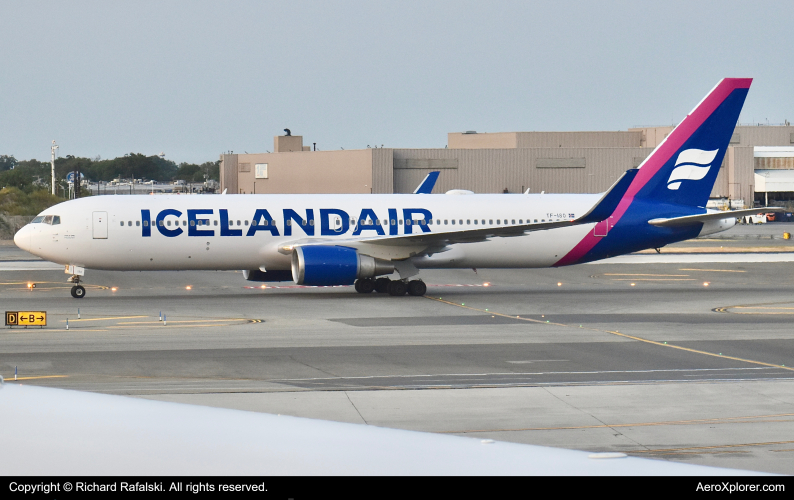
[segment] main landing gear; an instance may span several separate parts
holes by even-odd
[[[67,282],[75,283],[71,290],[71,294],[73,298],[77,298],[79,299],[84,297],[86,292],[84,287],[80,283],[80,277],[77,275],[73,275]]]
[[[365,294],[375,291],[379,293],[387,293],[392,296],[402,296],[406,294],[413,296],[424,296],[428,288],[422,280],[414,280],[410,281],[404,280],[391,280],[388,278],[379,278],[375,279],[367,278],[355,280],[355,290],[360,293]]]

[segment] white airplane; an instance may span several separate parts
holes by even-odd
[[[226,195],[98,196],[67,201],[48,208],[15,235],[17,247],[66,267],[74,298],[83,298],[86,290],[79,284],[87,269],[124,270],[243,270],[247,281],[289,281],[307,285],[355,285],[356,291],[421,296],[427,291],[424,282],[413,278],[424,268],[535,268],[576,264],[652,248],[731,228],[738,217],[779,210],[767,207],[726,213],[705,208],[752,79],[723,79],[648,157],[639,168],[627,171],[605,194],[475,194],[461,190],[442,195],[426,194],[435,180],[435,173],[413,194],[346,195]],[[384,277],[397,271],[399,279]]]

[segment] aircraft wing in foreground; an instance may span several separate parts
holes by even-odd
[[[752,472],[630,457],[608,458],[623,454],[603,454],[368,426],[131,398],[0,382],[0,411],[4,416],[3,425],[7,430],[0,439],[3,451],[9,458],[2,469],[5,475],[59,476],[64,475],[107,475],[124,476],[147,475],[249,475],[265,476],[298,475],[686,475],[713,476],[758,474]]]

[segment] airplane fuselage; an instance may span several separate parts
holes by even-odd
[[[166,195],[98,196],[65,202],[45,210],[39,217],[57,216],[60,224],[29,224],[14,238],[19,246],[43,258],[60,264],[107,270],[234,270],[249,269],[290,270],[291,253],[283,249],[291,244],[312,241],[333,245],[353,239],[454,232],[464,230],[574,219],[593,205],[601,195],[539,194],[515,195]],[[453,244],[436,252],[424,252],[410,258],[417,268],[508,268],[553,266],[588,234],[607,239],[612,229],[607,223],[589,224],[528,232],[519,236],[494,238],[484,241]],[[640,228],[635,228],[637,239],[627,250],[658,245],[657,241],[644,245]],[[670,234],[668,243],[693,236],[690,231],[685,234]],[[376,248],[374,257],[389,258],[389,248]],[[399,259],[411,254],[407,248],[407,254],[391,256]]]
[[[314,240],[331,244],[352,238],[452,232],[461,230],[515,225],[530,221],[543,222],[574,218],[584,212],[598,199],[599,195],[499,195],[219,195],[99,196],[64,202],[42,212],[41,216],[58,215],[60,224],[31,224],[14,239],[23,248],[52,262],[94,269],[119,270],[228,270],[251,269],[286,270],[290,268],[290,254],[278,249],[292,242]],[[521,236],[455,245],[445,251],[416,259],[417,267],[546,267],[552,265],[587,233],[594,230],[594,223],[581,226],[534,232]]]

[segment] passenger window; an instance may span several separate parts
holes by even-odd
[[[164,226],[164,223],[161,219],[159,222],[158,220],[158,224],[160,227]]]
[[[139,227],[140,225],[140,221],[136,221],[136,227]]]
[[[167,221],[167,226],[171,226],[171,221]]]
[[[523,224],[523,220],[521,219],[519,219],[519,224]]]
[[[537,223],[539,221],[536,219],[534,219],[534,223]]]
[[[451,224],[454,225],[455,225],[455,220],[451,220]]]
[[[249,221],[247,220],[245,220],[244,223],[245,226],[248,226],[249,225]]]
[[[462,225],[463,225],[463,220],[459,220],[459,224]]]
[[[143,223],[144,227],[148,227],[149,226],[149,222],[150,221],[147,220],[143,221]]]
[[[496,222],[497,225],[501,224],[500,223],[500,219],[497,219]]]
[[[406,225],[411,225],[412,221],[413,220],[410,220],[406,219],[405,222]]]
[[[287,226],[291,226],[292,219],[291,221],[291,219],[287,219],[289,220],[286,220],[286,224]],[[239,222],[238,220],[238,224],[239,226]]]
[[[257,226],[258,224],[257,220],[252,220],[251,223],[252,226]]]
[[[392,219],[391,221],[391,225],[396,225],[396,220]]]
[[[399,221],[399,225],[402,225],[403,224],[403,220],[401,218]]]
[[[191,226],[194,227],[195,227],[196,223],[195,225],[195,220],[191,220],[190,223]]]
[[[237,226],[240,226],[241,225],[241,221],[239,220],[237,220]],[[289,225],[289,220],[288,223]]]
[[[309,224],[310,226],[314,226],[314,219],[310,219],[312,220],[309,220]],[[254,222],[256,221],[252,221],[252,223]]]
[[[52,225],[59,225],[60,223],[60,216],[56,216],[58,215],[54,216],[53,217]]]
[[[444,225],[448,225],[448,220],[444,220]]]
[[[121,225],[123,228],[124,224],[124,221],[121,221],[120,223],[120,227]]]
[[[426,225],[426,221],[423,219],[422,219],[418,222],[420,222],[420,225]]]
[[[128,221],[127,225],[131,227],[132,225],[132,221]]]
[[[187,220],[183,220],[185,221],[182,221],[182,225],[185,226],[187,226]]]
[[[477,225],[478,224],[478,220],[475,219],[474,221],[474,225]]]
[[[218,221],[216,220],[214,220],[213,223],[214,226],[217,226],[218,225]]]
[[[511,224],[515,224],[515,220],[513,220],[515,219],[511,220]]]
[[[268,220],[263,220],[263,225],[266,226],[268,225]]]
[[[493,220],[489,220],[489,224],[493,224]]]

